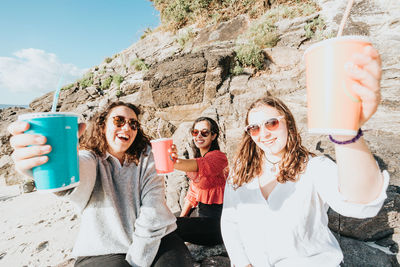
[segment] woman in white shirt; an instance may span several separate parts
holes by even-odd
[[[353,138],[342,136],[333,136],[331,140],[335,143],[336,163],[325,157],[316,157],[303,146],[292,113],[281,101],[273,97],[266,97],[256,101],[250,106],[246,118],[246,128],[236,155],[230,176],[226,185],[221,223],[223,239],[233,266],[237,267],[252,266],[274,266],[278,267],[287,266],[339,266],[343,256],[338,243],[328,228],[328,220],[327,211],[329,206],[342,215],[360,218],[375,216],[383,204],[389,179],[387,172],[381,173],[377,164],[362,137],[362,130]],[[352,88],[362,99],[362,110],[360,120],[360,128],[375,112],[380,100],[380,90],[381,65],[378,53],[371,47],[367,47],[363,54],[356,55],[347,71],[351,78],[359,81],[359,86]]]

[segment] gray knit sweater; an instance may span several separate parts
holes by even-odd
[[[150,266],[153,261],[158,250],[161,238],[176,229],[175,218],[166,204],[164,178],[156,175],[153,156],[149,146],[146,152],[141,155],[139,165],[125,162],[122,167],[117,159],[110,155],[101,158],[88,151],[80,151],[79,159],[80,169],[80,184],[66,197],[76,204],[78,209],[81,213],[81,227],[73,251],[74,256],[88,256],[118,253],[127,253],[126,260],[133,266]]]

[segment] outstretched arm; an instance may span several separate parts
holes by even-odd
[[[342,145],[335,144],[335,149],[339,175],[339,191],[346,197],[348,201],[358,203],[367,203],[377,198],[382,189],[383,179],[378,166],[363,138],[362,137],[355,142],[350,144]],[[362,103],[362,110],[360,118],[360,127],[371,118],[376,111],[380,101],[381,60],[376,50],[369,46],[365,48],[362,54],[356,54],[347,66],[347,72],[350,77],[358,82],[352,89],[356,94],[360,96]],[[345,140],[350,137],[338,136],[333,136],[337,140]]]
[[[178,154],[177,149],[175,145],[172,145],[171,149],[169,150],[171,158],[174,160],[174,168],[181,171],[188,172],[197,172],[198,170],[198,165],[196,159],[184,159],[178,158]]]

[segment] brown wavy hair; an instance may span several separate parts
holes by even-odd
[[[301,143],[301,137],[297,129],[293,115],[285,104],[277,98],[271,96],[267,96],[259,99],[252,103],[247,113],[245,122],[248,126],[248,118],[250,111],[257,107],[268,106],[275,108],[284,118],[288,130],[288,134],[286,146],[286,151],[279,164],[279,173],[276,180],[280,183],[284,183],[287,181],[297,181],[298,177],[305,169],[310,155],[315,157],[315,154],[307,150]],[[234,158],[234,165],[232,169],[232,182],[235,188],[241,187],[244,183],[248,183],[254,178],[260,175],[263,171],[264,155],[264,151],[258,147],[251,137],[245,132],[242,137],[239,147]]]
[[[108,149],[108,144],[106,140],[105,131],[105,127],[108,116],[112,109],[120,106],[124,106],[134,111],[138,118],[140,113],[141,113],[139,108],[132,104],[120,101],[111,103],[105,110],[98,113],[92,120],[89,128],[85,133],[85,134],[80,140],[80,148],[85,149],[91,151],[97,155],[103,157],[106,153]],[[137,166],[141,154],[146,151],[148,145],[150,145],[149,137],[144,133],[139,124],[137,131],[137,134],[134,141],[125,153],[126,158],[128,162],[134,162]]]

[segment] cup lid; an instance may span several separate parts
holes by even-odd
[[[170,140],[174,140],[171,138],[158,138],[160,139],[155,139],[150,141],[151,143],[156,142],[165,141]]]
[[[304,56],[311,50],[316,48],[317,47],[322,46],[326,44],[331,42],[350,41],[357,41],[371,44],[371,41],[369,37],[368,36],[348,35],[347,36],[343,36],[326,39],[311,45],[311,46],[306,49],[303,55],[303,60],[304,58]]]
[[[37,113],[30,113],[22,114],[18,116],[18,120],[24,120],[37,118],[54,117],[79,117],[79,115],[71,112],[39,112]]]

